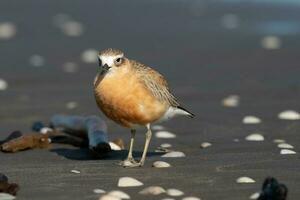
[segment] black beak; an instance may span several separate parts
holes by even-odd
[[[107,72],[111,67],[109,67],[106,63],[103,67],[102,65],[102,69],[101,74],[103,74]]]

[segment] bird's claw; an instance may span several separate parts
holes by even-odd
[[[141,167],[142,165],[142,164],[136,161],[132,158],[128,158],[125,160],[120,162],[119,165],[120,165],[126,168],[129,167],[127,168],[134,167]]]

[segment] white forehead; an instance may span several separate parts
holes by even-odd
[[[102,62],[102,65],[108,64],[106,65],[111,66],[114,64],[114,60],[116,59],[125,56],[122,54],[118,54],[120,55],[100,55],[99,58],[100,58]]]

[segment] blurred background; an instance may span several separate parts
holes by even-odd
[[[221,158],[229,158],[222,163],[232,163],[232,157],[224,157],[222,153],[266,151],[273,156],[273,146],[259,146],[255,148],[245,144],[235,147],[223,144],[258,130],[267,133],[269,138],[283,137],[292,141],[299,139],[299,125],[282,122],[277,119],[278,112],[287,109],[300,110],[299,102],[300,98],[300,0],[292,0],[139,0],[124,1],[94,0],[85,1],[77,0],[29,0],[25,1],[11,0],[0,0],[0,123],[1,131],[0,139],[4,137],[14,130],[28,131],[33,121],[41,120],[47,122],[52,115],[59,113],[85,115],[95,114],[103,116],[96,106],[92,90],[93,80],[99,69],[97,61],[97,52],[110,47],[123,50],[128,58],[134,59],[151,66],[166,77],[174,93],[185,107],[197,115],[196,120],[178,119],[166,124],[181,135],[179,146],[188,150],[205,139],[221,144],[212,151],[217,154],[222,154]],[[243,169],[258,172],[260,181],[273,169],[272,174],[276,174],[297,191],[295,183],[300,180],[292,172],[284,174],[281,168],[272,168],[283,161],[279,160],[261,164],[267,155],[261,155],[260,161],[252,165],[243,165]],[[258,115],[263,119],[264,123],[255,127],[245,127],[241,123],[242,117],[248,114]],[[221,100],[229,95],[238,95],[241,99],[240,107],[230,109],[222,107]],[[126,132],[123,137],[129,139],[129,132],[108,120],[111,137],[120,136],[120,133]],[[202,194],[209,196],[222,197],[222,192],[211,192],[204,184]],[[228,183],[222,179],[219,186],[226,191],[230,191]],[[253,160],[258,156],[235,155],[242,159]],[[288,164],[291,170],[299,162]],[[197,188],[187,187],[197,193]],[[139,139],[141,149],[143,135]],[[241,190],[237,187],[234,192]],[[231,177],[230,173],[224,177]]]

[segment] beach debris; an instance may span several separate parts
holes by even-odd
[[[239,25],[239,21],[240,21],[238,16],[237,15],[232,13],[230,13],[223,15],[221,18],[221,24],[224,28],[229,29],[234,29],[238,27]]]
[[[98,199],[101,200],[122,200],[120,198],[113,196],[109,195],[106,195],[102,196]]]
[[[243,119],[243,123],[246,124],[256,124],[261,123],[261,119],[257,117],[253,116],[245,116]]]
[[[267,177],[264,182],[262,187],[262,191],[259,196],[257,200],[286,200],[287,198],[288,192],[288,188],[283,184],[278,182],[275,178],[271,177]]]
[[[113,190],[115,191],[111,191],[107,193],[108,196],[112,196],[116,197],[120,199],[130,199],[130,196],[126,193],[122,191],[118,190]]]
[[[176,135],[170,132],[166,131],[159,131],[155,133],[155,136],[158,138],[170,139],[171,138],[176,138]]]
[[[278,118],[280,119],[287,120],[299,120],[300,118],[300,114],[297,112],[293,110],[287,110],[285,111],[284,111],[278,114]]]
[[[78,170],[74,170],[74,169],[69,172],[76,174],[79,174],[82,173]]]
[[[173,198],[164,198],[161,200],[176,200]]]
[[[273,142],[276,143],[285,143],[285,140],[281,139],[274,139]]]
[[[183,200],[202,200],[200,198],[191,196],[189,197],[185,197],[181,199]]]
[[[125,149],[125,144],[123,140],[124,139],[119,138],[115,138],[117,139],[112,140],[112,144],[113,143],[118,146],[121,150]]]
[[[64,71],[64,72],[69,73],[74,73],[78,71],[79,69],[78,65],[74,62],[67,62],[63,64],[62,67]]]
[[[159,186],[152,186],[148,187],[139,192],[139,194],[146,195],[158,195],[166,192],[167,191],[163,188]]]
[[[208,148],[208,147],[212,146],[212,144],[208,142],[204,142],[200,144],[200,147],[204,149],[204,148]]]
[[[222,101],[222,105],[226,107],[235,107],[239,106],[240,102],[240,97],[237,95],[229,95],[229,96],[223,99]]]
[[[8,88],[8,84],[5,80],[0,78],[0,91],[3,91],[7,89]]]
[[[160,131],[165,129],[165,127],[161,125],[153,125],[152,128],[153,131]]]
[[[284,155],[291,154],[296,154],[296,152],[292,150],[288,149],[281,149],[280,154]]]
[[[42,149],[49,148],[51,143],[51,139],[50,141],[48,135],[42,134],[29,134],[27,135],[23,135],[19,137],[6,142],[1,145],[1,150],[4,152],[14,153],[20,151],[28,149],[33,149],[38,148]]]
[[[43,127],[39,132],[42,134],[47,134],[54,131],[52,130],[54,129],[52,129],[48,127]]]
[[[20,188],[19,188],[18,184],[14,183],[9,183],[8,181],[8,177],[5,175],[1,173],[0,174],[0,194],[7,193],[6,194],[14,195],[14,196],[16,195]],[[0,195],[0,199],[2,200],[1,197],[1,195]]]
[[[236,138],[232,140],[235,142],[240,142],[240,139]]]
[[[183,193],[182,191],[177,189],[171,188],[172,189],[167,189],[166,193],[170,196],[175,196],[173,197],[177,196],[181,196],[184,195],[184,191]]]
[[[29,62],[33,67],[39,67],[43,66],[45,62],[44,58],[40,55],[36,54],[35,54],[31,56],[30,55]]]
[[[98,54],[99,52],[95,49],[89,49],[85,50],[81,55],[81,58],[83,62],[91,64],[89,63],[97,63],[98,61]]]
[[[164,143],[160,145],[160,147],[165,149],[173,147],[172,146],[172,145],[168,143]]]
[[[281,40],[278,36],[270,35],[268,36],[266,36],[262,38],[261,43],[262,47],[268,50],[272,50],[279,49],[281,46]]]
[[[120,146],[119,146],[113,142],[109,142],[110,147],[112,150],[117,151],[122,150]]]
[[[84,31],[84,29],[82,23],[78,22],[78,21],[71,20],[66,22],[60,27],[62,31],[65,35],[66,35],[70,37],[77,37],[82,35]]]
[[[264,136],[260,134],[256,133],[248,135],[245,139],[248,141],[264,141]]]
[[[6,193],[0,193],[0,199],[3,200],[12,200],[16,199],[16,197],[10,194]]]
[[[1,23],[0,24],[0,40],[8,40],[12,38],[16,35],[17,29],[15,25],[16,24],[14,24],[10,22],[3,22]]]
[[[67,102],[66,107],[66,108],[70,110],[74,109],[78,107],[78,103],[74,101],[69,101],[71,102]]]
[[[287,143],[280,143],[276,146],[278,146],[278,148],[289,149],[294,149],[294,146],[291,145]]]
[[[162,161],[155,161],[152,166],[156,168],[167,168],[171,166],[169,163]]]
[[[164,158],[170,157],[174,158],[175,157],[185,157],[186,156],[183,152],[177,151],[171,151],[173,152],[169,152],[161,156],[162,157],[166,157]]]
[[[260,195],[260,193],[258,192],[253,193],[252,195],[250,195],[249,199],[257,200]]]
[[[118,187],[134,187],[141,186],[144,184],[141,182],[136,179],[129,177],[121,177],[118,182]]]
[[[96,188],[97,189],[95,189],[92,191],[96,194],[103,194],[107,192],[105,190]]]
[[[243,176],[245,177],[240,177],[235,181],[238,183],[255,183],[255,180],[249,177]]]

